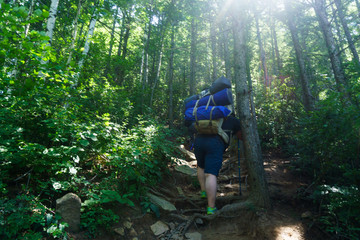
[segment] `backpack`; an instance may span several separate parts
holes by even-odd
[[[215,109],[220,108],[220,107],[213,106],[210,111],[209,118],[210,119],[203,119],[199,120],[198,115],[197,107],[195,107],[193,111],[193,115],[195,116],[195,127],[198,133],[201,134],[218,134],[223,139],[226,144],[229,144],[229,137],[222,128],[222,125],[224,121],[224,118],[230,115],[232,111],[225,107],[220,106],[222,107],[224,112],[224,116],[216,119],[213,119],[213,113]],[[208,104],[204,110],[208,110]],[[227,114],[225,110],[229,110]]]
[[[195,128],[199,134],[217,134],[223,139],[226,144],[229,144],[229,137],[222,128],[223,120],[230,115],[232,111],[232,104],[233,102],[231,90],[231,84],[229,80],[224,77],[221,77],[213,83],[212,87],[201,92],[200,94],[192,96],[185,100],[185,121],[195,122]]]

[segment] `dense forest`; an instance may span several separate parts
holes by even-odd
[[[184,100],[208,87],[222,75],[232,81],[236,115],[240,118],[245,152],[253,192],[251,196],[256,207],[271,209],[262,167],[262,153],[278,154],[290,159],[293,174],[309,179],[309,184],[298,191],[298,199],[308,203],[319,216],[313,221],[332,239],[360,239],[360,59],[360,0],[82,0],[0,0],[0,239],[67,239],[65,226],[55,213],[55,200],[67,193],[75,192],[82,199],[81,228],[94,238],[100,229],[109,227],[121,218],[106,206],[113,201],[128,206],[140,205],[144,212],[155,211],[146,196],[149,187],[157,184],[169,173],[167,167],[177,153],[175,145],[188,141],[184,124]]]

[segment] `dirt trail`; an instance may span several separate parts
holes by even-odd
[[[325,239],[320,236],[315,236],[308,232],[301,216],[306,210],[302,205],[300,201],[296,200],[297,189],[305,184],[303,180],[293,175],[289,170],[289,160],[270,155],[264,155],[264,163],[273,209],[267,212],[255,212],[255,210],[247,210],[240,212],[234,212],[233,216],[220,216],[210,220],[195,216],[205,216],[206,200],[200,198],[200,188],[195,175],[189,176],[176,170],[176,163],[169,166],[171,174],[165,178],[160,185],[155,188],[151,189],[151,193],[163,198],[175,205],[177,210],[171,213],[160,209],[160,218],[156,217],[154,213],[143,214],[139,208],[120,213],[123,220],[112,229],[124,229],[125,222],[131,223],[131,228],[125,229],[125,233],[120,235],[115,231],[106,236],[102,235],[95,239],[108,239],[145,240],[149,239],[172,240],[198,239],[207,240],[266,240],[288,240]],[[223,165],[218,180],[217,206],[219,209],[228,204],[245,201],[252,187],[247,184],[247,173],[244,159],[241,160],[241,182],[242,196],[239,196],[238,159],[236,152],[228,151],[225,155]],[[196,161],[192,153],[181,149],[186,156],[186,160],[181,160],[186,166],[188,171],[196,173]],[[160,220],[168,226],[168,230],[156,237],[151,229],[152,225]],[[183,236],[184,232],[194,234],[191,238]]]
[[[200,233],[203,240],[231,240],[236,239],[243,240],[258,239],[281,240],[293,240],[320,239],[318,238],[306,237],[308,234],[301,218],[301,214],[305,211],[296,199],[296,192],[298,188],[305,184],[300,179],[292,175],[289,169],[289,160],[276,157],[269,155],[264,155],[264,163],[273,209],[266,213],[256,213],[256,217],[252,214],[247,214],[246,212],[236,213],[231,217],[218,217],[210,221],[206,220],[191,224],[187,231],[188,233],[195,232]],[[185,216],[189,217],[197,210],[206,209],[206,200],[199,198],[199,186],[195,177],[190,178],[172,169],[172,176],[165,180],[157,192],[168,193],[167,196],[183,194],[184,197],[175,201],[174,202],[178,210],[177,216],[163,214],[160,220],[167,223],[174,223],[181,230],[181,225],[187,221],[178,219],[178,216]],[[241,182],[242,196],[239,195],[238,160],[236,153],[226,152],[224,160],[223,167],[220,172],[217,199],[217,206],[220,210],[224,205],[240,201],[244,201],[247,197],[251,188],[247,183],[247,173],[244,160],[241,160]],[[173,231],[172,235],[163,235],[157,238],[149,236],[149,239],[187,239],[179,236]],[[196,170],[196,161],[192,158],[187,157],[187,161],[192,168]]]

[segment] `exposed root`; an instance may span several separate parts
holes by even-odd
[[[215,219],[220,217],[225,218],[232,218],[240,216],[240,212],[238,215],[234,215],[234,213],[243,211],[244,210],[250,210],[255,208],[253,203],[251,201],[247,200],[248,201],[237,203],[229,204],[225,206],[216,213],[212,215],[205,215],[201,213],[194,213],[193,215],[189,216],[180,215],[176,214],[170,214],[170,216],[179,220],[186,223],[185,224],[181,230],[181,234],[184,235],[192,225],[197,218],[203,219],[204,220],[211,221]],[[204,211],[197,209],[191,209],[193,210],[184,211],[183,214],[185,213],[197,211],[195,212],[204,212]]]

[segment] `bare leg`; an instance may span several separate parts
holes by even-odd
[[[203,168],[198,167],[197,170],[197,175],[199,183],[200,183],[201,191],[205,191],[205,182],[206,180],[204,170]]]
[[[208,206],[213,208],[214,207],[215,207],[216,194],[217,190],[217,178],[215,175],[211,174],[205,174],[206,176],[205,187],[207,195],[208,202]]]

